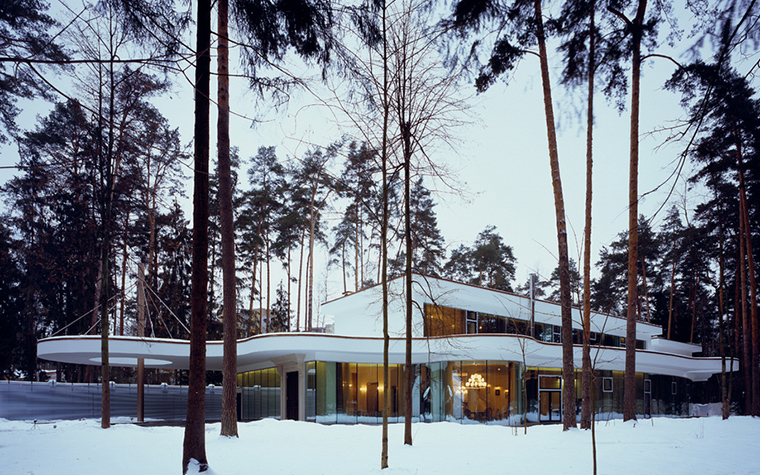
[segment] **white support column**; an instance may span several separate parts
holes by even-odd
[[[298,382],[299,386],[298,397],[298,421],[306,421],[306,402],[307,392],[306,388],[307,384],[306,376],[307,374],[303,355],[299,355],[299,360],[297,365],[298,369]]]
[[[302,421],[306,421],[306,388],[305,355],[301,354],[293,354],[273,359],[281,378],[281,420],[287,420],[287,396],[288,392],[287,379],[287,374],[291,372],[298,372],[298,420]]]

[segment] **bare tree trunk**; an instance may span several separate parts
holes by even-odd
[[[359,291],[359,281],[360,266],[359,262],[361,249],[360,236],[361,233],[360,214],[361,213],[359,205],[357,204],[356,218],[355,233],[354,257],[355,263],[355,292]]]
[[[287,293],[288,297],[287,304],[287,316],[288,314],[287,323],[287,332],[293,331],[291,329],[291,303],[292,299],[291,288],[291,280],[292,282],[291,273],[291,246],[292,245],[288,244],[287,257],[287,271],[286,269],[288,283],[287,288]]]
[[[102,225],[102,248],[101,259],[102,277],[100,298],[101,326],[101,428],[110,428],[110,375],[109,352],[109,325],[108,312],[110,293],[110,269],[111,228],[115,175],[117,167],[114,155],[115,128],[114,123],[116,88],[115,83],[114,65],[112,61],[109,65],[109,71],[111,92],[109,96],[109,134],[106,161],[104,167],[106,188],[104,191]],[[110,48],[111,60],[115,59],[114,36],[111,32],[110,39]]]
[[[408,122],[402,124],[402,138],[404,143],[405,197],[405,239],[406,251],[405,292],[406,296],[405,341],[405,358],[406,378],[405,401],[404,445],[413,445],[412,434],[412,392],[414,381],[414,373],[412,363],[412,260],[413,248],[411,226],[410,185],[411,181],[410,171],[411,149],[411,135],[410,126]]]
[[[727,390],[726,371],[726,364],[725,339],[724,335],[725,329],[724,319],[725,315],[724,306],[724,276],[723,233],[722,220],[719,213],[719,256],[718,293],[719,339],[719,344],[721,359],[721,390],[722,416],[723,420],[728,419],[730,414],[730,407]]]
[[[383,328],[383,367],[384,383],[387,387],[389,379],[389,333],[388,322],[389,316],[388,305],[389,301],[388,294],[387,263],[387,235],[389,216],[389,211],[388,158],[388,123],[390,111],[389,106],[388,83],[387,19],[387,4],[383,1],[382,6],[383,64],[383,123],[381,156],[382,164],[382,203],[383,207],[381,229],[381,269]],[[388,468],[388,414],[390,409],[389,390],[384,390],[383,399],[383,407],[381,453],[381,469]]]
[[[590,7],[590,21],[588,80],[587,118],[586,182],[584,243],[584,260],[583,314],[582,387],[581,429],[591,429],[591,381],[592,377],[591,370],[590,347],[590,301],[591,243],[592,209],[593,183],[592,179],[593,165],[593,130],[594,116],[593,109],[595,70],[595,4],[592,0]]]
[[[312,194],[311,203],[310,232],[308,264],[307,269],[308,277],[307,296],[308,294],[306,319],[307,331],[313,331],[312,319],[313,311],[313,291],[314,249],[315,237],[316,215],[315,205],[316,191],[316,187]]]
[[[118,326],[115,324],[115,328],[119,328],[119,335],[123,336],[124,332],[125,309],[126,291],[127,255],[127,241],[125,237],[123,240],[122,257],[121,295],[120,304],[120,318]],[[129,224],[129,213],[126,213],[125,224],[124,228],[125,234]]]
[[[593,466],[592,473],[593,475],[597,475],[597,444],[596,446],[595,415],[596,411],[592,408],[591,419],[591,427],[592,449]],[[593,392],[591,398],[593,407]]]
[[[198,0],[196,61],[195,82],[195,119],[194,134],[195,156],[194,179],[193,224],[193,247],[191,289],[191,325],[189,371],[188,402],[183,444],[182,472],[187,473],[191,459],[197,461],[202,472],[208,470],[205,447],[205,422],[206,336],[208,268],[209,145],[209,130],[210,24],[211,6],[209,0]]]
[[[248,321],[249,332],[249,336],[252,330],[249,330],[253,327],[254,315],[255,288],[256,278],[256,256],[254,253],[254,257],[253,268],[251,274],[251,280],[250,293],[248,305],[248,316],[249,322]]]
[[[359,239],[361,243],[359,251],[359,261],[361,269],[359,281],[359,287],[356,289],[362,288],[365,280],[364,275],[365,273],[364,269],[365,265],[365,261],[363,251],[365,248],[363,236],[363,222],[362,213],[360,213],[361,224],[360,231]]]
[[[269,328],[268,311],[266,317],[264,315],[264,273],[263,271],[264,265],[263,261],[259,269],[260,294],[259,297],[259,315],[262,331],[262,333],[269,333]]]
[[[207,319],[212,320],[214,308],[214,303],[216,299],[215,291],[216,287],[216,273],[217,251],[216,241],[212,235],[210,238],[211,250],[211,254],[208,260],[210,267],[210,279],[208,285],[208,297],[207,312],[208,312]]]
[[[627,322],[626,340],[623,415],[624,421],[636,419],[635,369],[636,351],[636,303],[638,299],[637,289],[638,235],[638,173],[639,151],[639,119],[640,95],[641,44],[647,0],[639,0],[636,16],[631,23],[633,50],[631,75],[632,79],[631,85],[630,152],[629,185],[629,236]]]
[[[746,244],[746,250],[750,291],[750,324],[752,349],[750,357],[751,371],[751,415],[760,417],[760,373],[758,368],[760,348],[757,307],[758,306],[756,278],[752,242],[752,234],[750,230],[749,215],[744,178],[741,144],[737,136],[736,146],[739,180],[740,199],[743,203],[740,216],[744,224],[744,237]],[[734,130],[734,136],[738,135]]]
[[[696,324],[696,313],[697,297],[699,281],[699,276],[697,272],[697,268],[692,268],[692,282],[691,303],[692,317],[691,321],[690,342],[694,344],[694,332]]]
[[[267,304],[266,308],[267,310],[267,326],[268,332],[270,327],[270,322],[271,298],[271,280],[270,257],[270,246],[269,235],[268,231],[265,240],[265,248],[266,268]]]
[[[563,358],[563,386],[562,390],[563,410],[563,430],[567,430],[572,427],[576,427],[576,419],[575,410],[576,404],[573,349],[572,332],[572,310],[567,237],[565,213],[559,165],[556,134],[553,111],[552,99],[541,5],[541,0],[535,0],[534,3],[542,81],[545,112],[556,217],[558,245],[560,283],[562,352]]]
[[[673,324],[672,321],[673,314],[674,292],[674,287],[675,269],[676,263],[675,254],[675,240],[674,238],[673,247],[673,258],[671,274],[670,297],[669,305],[668,322],[668,326],[667,339],[670,340],[671,338],[671,332]]]
[[[91,314],[89,334],[96,335],[96,327],[100,313],[101,286],[103,278],[102,265],[102,261],[98,259],[98,269],[97,278],[95,284],[95,293],[93,297],[93,309]],[[96,383],[95,374],[95,366],[87,365],[85,371],[85,381],[89,383]]]
[[[143,263],[138,263],[138,270],[137,295],[137,336],[142,339],[145,335],[145,276]],[[137,378],[137,419],[140,423],[144,421],[144,359],[139,357],[138,362],[136,380]]]
[[[646,312],[647,318],[647,322],[651,322],[651,315],[648,294],[648,289],[646,272],[645,263],[643,257],[644,256],[640,256],[640,262],[642,270],[642,281],[644,289],[644,304]]]
[[[739,252],[738,271],[740,275],[740,287],[741,307],[742,317],[741,321],[742,329],[742,358],[741,365],[744,371],[745,407],[745,415],[751,414],[751,374],[752,370],[751,365],[751,350],[750,346],[751,338],[751,330],[749,320],[747,304],[746,269],[745,262],[746,246],[745,233],[743,215],[744,202],[740,199],[740,211]]]
[[[235,263],[231,168],[230,153],[229,116],[228,21],[228,0],[218,0],[218,63],[218,111],[217,136],[219,183],[218,195],[222,252],[223,316],[223,375],[221,429],[221,436],[238,437],[237,423],[236,390],[237,359],[236,344],[237,337]]]
[[[344,240],[341,246],[341,268],[342,272],[343,292],[344,295],[347,294],[347,273],[346,254],[345,249],[346,245],[346,241]]]
[[[302,288],[303,263],[304,259],[305,237],[305,228],[303,228],[301,236],[301,247],[300,252],[299,263],[297,297],[297,306],[296,327],[296,331],[300,331],[301,302]]]

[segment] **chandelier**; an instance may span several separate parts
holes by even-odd
[[[473,389],[474,390],[484,389],[487,387],[487,383],[481,375],[477,373],[473,373],[469,378],[464,385],[467,390]]]

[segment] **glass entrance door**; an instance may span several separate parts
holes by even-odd
[[[539,375],[539,422],[561,422],[562,411],[561,402],[561,377],[550,375]]]

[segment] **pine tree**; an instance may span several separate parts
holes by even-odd
[[[0,378],[7,379],[16,379],[25,368],[34,367],[33,363],[26,361],[29,357],[29,353],[33,353],[33,348],[29,349],[29,342],[24,341],[25,328],[23,306],[23,297],[21,293],[23,274],[20,264],[17,248],[19,244],[12,239],[10,231],[3,220],[0,220],[0,273],[3,277],[0,281]]]
[[[435,204],[432,199],[430,191],[424,187],[422,177],[415,184],[411,191],[411,201],[410,206],[412,214],[411,223],[413,256],[412,257],[412,268],[416,272],[435,277],[439,277],[442,271],[442,262],[445,256],[444,239],[438,228],[436,215],[434,209]]]
[[[511,292],[516,268],[516,260],[511,246],[506,245],[494,226],[487,226],[478,236],[472,248],[461,245],[452,252],[443,270],[446,277],[458,281]]]
[[[19,110],[16,104],[19,98],[31,98],[38,95],[48,97],[49,90],[47,84],[39,79],[32,69],[28,67],[27,61],[32,60],[56,62],[67,60],[66,55],[58,42],[48,34],[48,30],[58,24],[46,11],[49,6],[39,0],[17,0],[0,3],[0,29],[4,40],[0,43],[0,56],[3,60],[0,64],[0,122],[4,129],[0,133],[0,144],[8,142],[9,135],[14,136],[18,131],[15,120]]]
[[[260,313],[262,317],[271,308],[269,279],[272,243],[275,239],[275,224],[280,214],[284,211],[285,171],[283,167],[279,162],[276,154],[275,147],[260,147],[256,156],[251,158],[251,167],[248,172],[251,188],[243,197],[245,203],[243,212],[246,216],[246,223],[249,227],[244,234],[244,238],[258,238],[251,242],[247,242],[243,245],[248,252],[253,248],[252,287],[253,292],[256,275],[257,264],[266,265],[267,282],[260,282]],[[265,327],[269,328],[268,323],[262,322]],[[264,304],[264,295],[266,295],[266,304]]]

